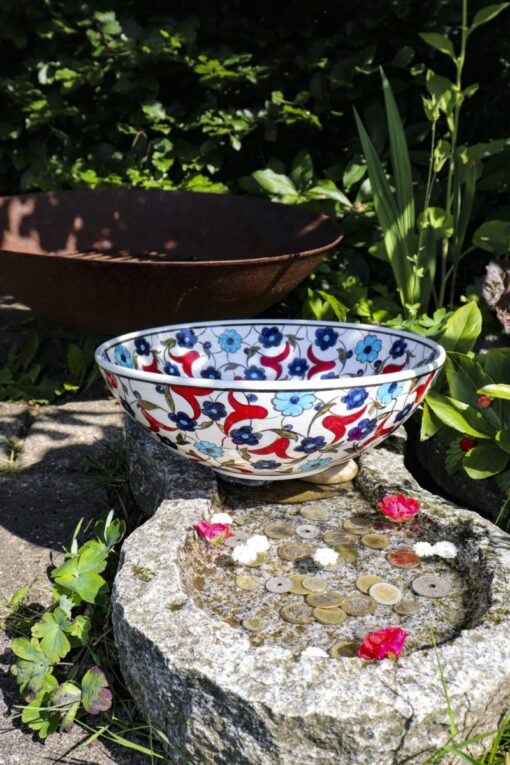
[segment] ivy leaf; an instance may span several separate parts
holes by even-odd
[[[104,546],[96,541],[86,542],[79,554],[69,559],[52,571],[51,575],[58,585],[79,595],[85,602],[94,603],[99,594],[107,590],[107,583],[99,574],[106,568],[106,551]]]
[[[50,700],[51,706],[59,708],[58,713],[61,717],[60,729],[65,732],[70,730],[73,724],[75,717],[80,705],[82,692],[78,686],[71,682],[64,682],[53,691]]]
[[[37,638],[41,639],[40,646],[48,658],[52,662],[56,662],[65,657],[72,647],[65,633],[67,625],[67,616],[64,610],[57,608],[51,613],[44,613],[41,622],[39,622],[32,627],[32,635]]]
[[[95,666],[86,672],[82,680],[82,702],[85,709],[88,713],[95,715],[107,710],[111,707],[112,701],[112,694],[108,687],[107,681],[103,671],[99,667]]]
[[[508,454],[500,449],[494,442],[488,442],[476,446],[464,456],[463,465],[465,470],[470,477],[477,480],[481,480],[499,473],[506,468],[510,458]]]
[[[34,637],[30,640],[24,637],[13,639],[11,647],[14,654],[18,657],[16,663],[15,672],[21,693],[25,694],[28,692],[38,692],[43,688],[46,680],[51,673],[51,663],[42,649],[38,640]]]
[[[504,10],[509,7],[510,3],[508,1],[503,3],[495,4],[487,6],[478,11],[475,15],[472,23],[467,33],[470,34],[477,28],[489,22],[497,16]]]
[[[420,33],[420,37],[429,45],[450,57],[454,62],[456,57],[454,48],[452,42],[446,37],[437,33]]]

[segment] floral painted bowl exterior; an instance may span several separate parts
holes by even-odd
[[[239,479],[275,480],[303,477],[343,463],[382,441],[408,418],[422,400],[444,362],[445,350],[428,338],[388,328],[332,322],[278,320],[270,321],[247,320],[168,326],[132,333],[105,342],[96,350],[96,360],[110,390],[130,416],[159,441],[188,459],[207,465],[225,475]]]

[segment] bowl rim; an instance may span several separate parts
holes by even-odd
[[[407,331],[367,324],[343,322],[293,319],[255,319],[223,320],[174,324],[134,331],[112,338],[100,344],[96,349],[94,357],[99,367],[118,376],[165,385],[239,391],[298,391],[329,390],[362,387],[377,386],[387,381],[396,382],[414,379],[439,370],[446,360],[446,351],[442,346],[429,338]],[[263,326],[280,325],[294,325],[369,330],[375,333],[390,334],[420,342],[436,354],[436,358],[429,363],[410,369],[384,374],[311,380],[229,380],[202,378],[190,378],[143,371],[106,361],[102,356],[105,351],[125,342],[142,336],[146,337],[170,330],[225,326],[225,329],[248,324],[259,324]]]

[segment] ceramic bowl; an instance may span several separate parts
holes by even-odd
[[[108,387],[129,415],[162,443],[189,459],[207,465],[223,475],[242,479],[277,480],[308,476],[345,462],[383,440],[410,417],[427,392],[446,356],[443,349],[428,338],[392,329],[364,325],[300,320],[243,320],[167,326],[121,336],[100,345],[95,355]]]

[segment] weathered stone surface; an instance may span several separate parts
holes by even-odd
[[[24,442],[22,451],[17,461],[17,467],[21,469],[32,468],[36,466],[38,470],[50,473],[61,472],[83,472],[87,470],[90,458],[105,462],[108,458],[108,450],[119,448],[122,442],[123,415],[118,405],[112,399],[107,400],[83,401],[70,402],[62,405],[44,407],[37,415]]]
[[[273,641],[255,646],[246,633],[199,607],[184,585],[190,529],[195,521],[219,509],[209,497],[179,499],[177,495],[162,503],[155,515],[125,541],[112,599],[115,633],[125,678],[141,709],[198,763],[212,765],[419,765],[450,738],[447,710],[434,649],[429,645],[408,654],[395,663],[388,660],[368,665],[357,659],[306,658]],[[359,492],[373,504],[386,492],[404,491],[420,498],[426,523],[460,546],[458,565],[472,593],[466,595],[468,619],[459,634],[438,647],[460,738],[493,729],[510,705],[510,537],[472,512],[462,510],[420,489],[405,468],[400,450],[392,442],[389,449],[379,449],[364,456],[356,483]],[[175,462],[176,480],[181,481],[189,466]]]

